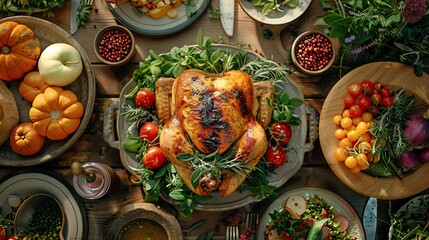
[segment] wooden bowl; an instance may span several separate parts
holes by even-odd
[[[342,182],[355,191],[363,195],[387,200],[400,199],[405,198],[418,193],[428,188],[429,184],[429,179],[427,175],[429,172],[429,164],[424,164],[415,171],[409,174],[405,174],[403,178],[394,177],[384,178],[377,178],[363,172],[357,173],[352,173],[342,162],[338,162],[334,156],[334,151],[338,144],[338,140],[334,137],[334,132],[336,128],[332,121],[333,117],[344,110],[343,99],[347,91],[347,86],[353,82],[361,82],[368,79],[374,82],[378,81],[395,89],[403,88],[408,92],[413,93],[417,96],[416,107],[419,110],[427,109],[429,104],[429,75],[425,74],[422,78],[415,75],[412,67],[400,63],[392,62],[374,62],[359,67],[351,71],[336,83],[329,93],[323,105],[320,116],[319,129],[319,137],[323,153],[330,167],[334,173]]]
[[[304,74],[316,76],[317,75],[321,75],[330,69],[334,62],[336,57],[337,52],[336,45],[329,36],[319,31],[307,31],[302,33],[297,37],[296,37],[292,44],[291,51],[291,57],[294,64],[297,69]],[[329,41],[331,45],[332,52],[332,56],[329,58],[327,63],[321,68],[316,70],[312,70],[303,66],[299,63],[298,58],[296,51],[297,50],[299,49],[299,44],[307,37],[312,35],[319,35]]]
[[[131,31],[127,28],[123,26],[119,25],[111,25],[113,26],[109,26],[105,27],[98,32],[94,40],[94,51],[97,57],[104,63],[113,66],[120,66],[125,64],[130,61],[133,57],[135,52],[135,40],[133,35]],[[128,35],[131,40],[131,44],[130,48],[128,52],[124,57],[117,61],[111,61],[104,57],[102,55],[99,51],[101,40],[102,42],[103,36],[107,33],[112,31],[117,31],[120,33],[124,33]]]

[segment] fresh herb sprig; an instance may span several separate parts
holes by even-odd
[[[190,169],[194,171],[191,176],[191,180],[192,184],[195,189],[198,187],[199,181],[201,177],[207,174],[211,174],[220,183],[221,179],[222,170],[225,169],[242,176],[250,177],[249,176],[246,171],[254,170],[252,165],[246,165],[250,158],[243,161],[240,157],[234,157],[237,151],[237,147],[233,146],[228,149],[224,154],[219,154],[218,150],[206,155],[199,152],[195,150],[193,154],[189,153],[179,155],[175,158],[184,162],[188,162],[191,164]]]
[[[413,95],[406,95],[404,90],[402,89],[395,94],[394,103],[391,107],[382,109],[379,116],[374,119],[374,124],[370,131],[372,135],[376,137],[376,141],[373,145],[372,154],[374,156],[379,155],[380,161],[386,167],[393,173],[400,177],[402,176],[402,171],[395,162],[403,152],[410,150],[410,145],[403,131],[405,127],[408,115],[414,110],[415,96]]]

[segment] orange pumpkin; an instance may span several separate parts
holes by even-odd
[[[34,72],[30,72],[25,75],[23,81],[20,83],[19,88],[19,92],[23,98],[30,102],[33,102],[34,98],[39,94],[44,92],[46,88],[50,86],[49,84],[45,82],[44,78],[42,77],[38,71],[32,71]]]
[[[69,90],[65,90],[60,87],[52,87],[54,86],[46,88],[45,92],[36,96],[29,111],[29,116],[36,130],[40,135],[45,136],[52,140],[61,140],[66,138],[70,134],[74,132],[78,129],[84,110],[82,103],[78,101],[78,99],[75,93]]]
[[[32,70],[36,65],[41,52],[40,40],[36,38],[33,31],[25,25],[11,21],[0,23],[0,79],[8,81],[19,79],[24,76],[24,74]]]
[[[10,137],[10,142],[13,152],[26,156],[35,154],[39,152],[43,146],[45,138],[39,134],[34,128],[32,122],[25,122],[16,126],[12,131]]]

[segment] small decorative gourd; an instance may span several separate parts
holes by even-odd
[[[76,131],[80,124],[81,118],[84,112],[84,108],[81,102],[80,103],[75,93],[70,90],[65,90],[60,87],[48,87],[44,92],[36,96],[29,111],[29,116],[37,132],[41,135],[53,140],[61,140],[66,138],[70,134]]]
[[[11,21],[0,23],[0,79],[8,81],[14,80],[22,78],[24,74],[32,70],[38,62],[38,59],[41,53],[41,47],[40,40],[36,38],[33,31],[25,25]]]

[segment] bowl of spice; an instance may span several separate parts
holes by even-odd
[[[292,45],[291,52],[292,61],[297,69],[301,72],[308,75],[319,75],[325,72],[330,69],[335,59],[336,53],[335,47],[333,41],[325,34],[321,32],[317,31],[307,31],[300,34],[294,41]]]
[[[97,34],[94,40],[94,50],[98,58],[103,62],[110,65],[115,66],[119,66],[123,65],[128,62],[132,59],[135,52],[135,42],[134,37],[131,31],[125,27],[120,25],[115,25],[111,26],[108,26],[100,30]]]

